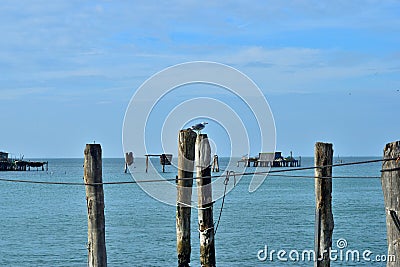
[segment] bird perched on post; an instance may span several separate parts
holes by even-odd
[[[201,122],[203,123],[199,123],[197,124],[192,126],[193,131],[194,129],[199,135],[201,132],[201,130],[205,128],[206,124],[209,124],[206,122]]]

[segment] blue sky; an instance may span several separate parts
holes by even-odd
[[[123,153],[121,137],[125,110],[136,89],[153,74],[171,65],[194,60],[206,60],[224,63],[245,73],[260,87],[269,103],[276,122],[277,149],[287,154],[292,150],[298,155],[312,155],[314,143],[319,140],[333,142],[336,155],[381,155],[384,144],[399,139],[400,125],[396,121],[400,100],[400,1],[394,1],[177,1],[51,1],[47,0],[15,1],[3,0],[0,9],[0,113],[2,118],[0,149],[30,157],[82,157],[85,143],[95,140],[103,145],[104,157],[120,157]],[[228,153],[223,145],[221,154]]]

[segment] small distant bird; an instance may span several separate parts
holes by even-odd
[[[207,123],[208,124],[207,122],[206,122],[201,122],[203,123],[199,123],[193,126],[192,127],[193,130],[197,131],[198,134],[200,134],[202,129],[204,129]]]

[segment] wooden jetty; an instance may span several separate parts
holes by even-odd
[[[9,154],[5,152],[0,152],[0,171],[30,171],[32,167],[33,168],[37,168],[35,169],[37,170],[41,169],[43,172],[46,168],[46,171],[48,171],[48,161],[27,161],[22,159],[15,159],[9,158]]]
[[[285,158],[282,156],[282,152],[265,152],[267,153],[261,152],[258,157],[250,157],[244,156],[236,163],[238,167],[240,163],[244,163],[245,168],[246,167],[250,167],[252,162],[253,167],[299,167],[301,164],[301,157],[299,160],[295,159],[292,155],[291,151],[289,156]]]
[[[257,164],[257,162],[258,158],[256,157],[250,157],[244,156],[237,162],[237,166],[239,166],[240,163],[244,163],[245,168],[246,167],[250,167],[250,164],[253,163],[254,168]]]

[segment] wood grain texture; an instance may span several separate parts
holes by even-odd
[[[197,137],[196,144],[196,167],[197,177],[204,177],[201,179],[197,179],[198,205],[198,218],[200,238],[200,262],[202,267],[212,267],[216,266],[214,233],[213,210],[211,174],[211,148],[206,134],[201,134]]]
[[[195,155],[195,151],[196,133],[190,129],[185,130],[180,130],[178,137],[178,169],[177,192],[177,201],[176,222],[177,244],[178,267],[186,267],[190,266],[191,244],[190,229],[191,213],[191,204],[193,180],[192,179],[180,180],[183,178],[192,178],[193,174]]]
[[[319,213],[319,233],[315,233],[319,238],[317,247],[316,256],[320,259],[315,262],[314,266],[321,267],[326,267],[330,266],[330,257],[329,252],[332,246],[332,235],[334,227],[334,222],[332,210],[332,167],[322,167],[323,166],[332,165],[333,151],[332,144],[317,142],[315,145],[315,156],[314,158],[316,167],[320,167],[315,169],[315,190],[316,208]]]
[[[400,160],[389,160],[383,162],[382,167],[381,181],[384,198],[386,218],[387,237],[388,247],[388,255],[394,255],[396,261],[388,261],[386,266],[399,266],[400,256],[400,224],[399,226],[400,218],[400,169]],[[386,159],[396,158],[400,157],[400,141],[389,143],[385,145],[383,158]]]
[[[104,196],[103,185],[89,185],[95,183],[102,183],[102,152],[100,144],[87,144],[84,153],[84,180],[85,184],[90,184],[85,186],[86,190],[87,209],[88,217],[88,266],[93,267],[106,267],[107,265],[106,247],[105,240],[105,227],[104,204]]]

